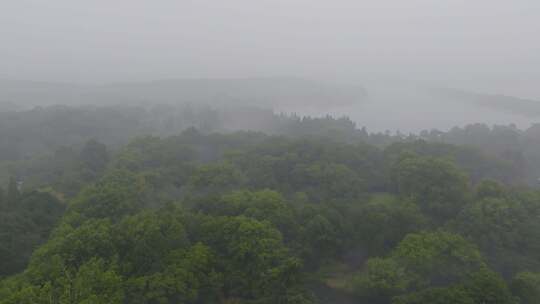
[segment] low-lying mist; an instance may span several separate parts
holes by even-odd
[[[522,128],[527,128],[532,124],[540,121],[540,102],[513,97],[469,92],[462,90],[429,87],[409,82],[385,81],[366,81],[355,85],[291,77],[273,77],[269,78],[224,79],[190,79],[132,83],[120,83],[104,85],[75,85],[64,83],[30,82],[24,81],[0,81],[0,111],[28,110],[37,106],[58,105],[92,105],[96,106],[127,105],[148,108],[158,105],[188,105],[218,109],[241,106],[265,109],[279,113],[318,117],[329,115],[337,117],[347,116],[359,126],[364,126],[372,131],[383,132],[387,130],[416,133],[425,129],[447,130],[453,127],[476,123],[505,125],[514,124]],[[239,120],[238,127],[250,125],[251,128],[264,129],[264,125],[257,128],[255,120],[247,124]]]

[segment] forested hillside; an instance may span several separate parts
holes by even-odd
[[[487,162],[498,164],[484,170],[492,170],[490,176],[506,183],[536,185],[540,176],[540,125],[536,124],[525,130],[521,130],[514,126],[475,124],[454,128],[448,131],[426,130],[416,134],[405,134],[398,132],[370,132],[346,117],[336,118],[330,116],[320,117],[302,117],[295,114],[282,114],[255,107],[217,107],[185,105],[181,106],[161,105],[149,107],[114,106],[87,106],[75,107],[63,106],[39,107],[32,110],[16,112],[0,112],[0,169],[0,181],[6,183],[10,175],[15,175],[26,181],[32,180],[36,170],[41,171],[60,161],[65,168],[68,162],[75,166],[82,150],[87,141],[94,139],[106,145],[109,151],[117,150],[135,137],[148,135],[161,136],[172,136],[190,128],[195,128],[203,134],[219,133],[228,134],[239,131],[253,131],[293,138],[313,137],[324,138],[341,143],[367,143],[383,149],[394,143],[409,145],[420,140],[428,142],[429,146],[410,147],[418,153],[450,153],[462,165]],[[477,173],[472,172],[472,179],[477,180]],[[452,147],[446,144],[458,145]]]
[[[0,304],[540,304],[540,1],[315,0],[155,1],[0,0]]]
[[[444,132],[427,131],[417,135],[370,133],[345,118],[302,118],[265,112],[271,128],[257,126],[237,128],[257,131],[236,131],[218,124],[204,129],[204,114],[185,118],[171,117],[172,128],[148,128],[143,124],[152,112],[102,109],[48,108],[10,114],[13,120],[2,120],[2,168],[3,184],[0,193],[0,303],[385,303],[400,304],[433,303],[537,303],[540,293],[540,194],[531,178],[539,164],[534,143],[536,126],[523,132],[511,126],[490,127],[475,125]],[[39,118],[51,124],[47,132],[30,124]],[[93,132],[82,133],[75,126],[82,124]],[[224,118],[223,112],[206,110],[196,113],[211,113]],[[33,148],[21,143],[37,144]],[[214,123],[224,120],[207,119]]]

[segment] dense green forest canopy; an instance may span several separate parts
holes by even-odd
[[[415,134],[370,133],[345,118],[303,118],[255,109],[222,110],[164,106],[151,109],[120,107],[56,107],[0,113],[0,303],[379,303],[383,304],[428,303],[537,303],[540,293],[540,192],[536,187],[540,164],[540,126],[520,130],[513,126],[472,125],[443,132],[433,130]]]

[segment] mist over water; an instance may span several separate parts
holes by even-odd
[[[522,129],[528,128],[532,124],[540,122],[540,116],[514,113],[485,105],[478,104],[473,100],[452,96],[444,96],[434,93],[432,89],[426,86],[412,83],[392,81],[367,81],[361,82],[366,89],[366,97],[348,105],[340,106],[331,106],[319,108],[301,107],[284,107],[282,111],[314,116],[323,116],[329,114],[337,117],[346,116],[357,123],[358,127],[365,127],[371,132],[399,131],[403,133],[417,133],[423,130],[437,129],[442,131],[446,131],[456,126],[462,127],[469,124],[482,123],[489,125],[509,125],[513,124]]]
[[[312,115],[346,115],[362,126],[374,131],[397,130],[408,132],[434,128],[445,129],[470,123],[505,124],[514,123],[524,129],[537,118],[479,105],[460,98],[442,98],[426,92],[431,88],[449,88],[491,95],[501,94],[532,100],[540,100],[540,52],[540,40],[536,39],[540,26],[540,5],[534,0],[500,1],[432,1],[422,0],[400,1],[307,0],[215,1],[134,1],[120,0],[112,2],[100,0],[82,3],[64,0],[52,1],[23,0],[4,2],[1,11],[0,78],[7,80],[32,80],[55,84],[53,92],[43,84],[0,85],[0,103],[11,104],[10,109],[32,105],[61,103],[110,104],[136,101],[140,104],[188,102],[221,106],[234,99],[281,111]],[[337,97],[338,91],[318,95],[318,99],[300,84],[294,94],[280,94],[283,84],[264,84],[264,89],[252,81],[230,85],[230,79],[277,78],[281,77],[315,80],[322,83],[345,84],[365,88],[368,97],[358,94],[347,107]],[[206,94],[200,101],[187,86],[170,87],[147,86],[165,79],[197,79],[222,80],[203,84],[214,96],[213,100]],[[259,97],[257,91],[276,92]],[[105,85],[98,90],[84,86]]]

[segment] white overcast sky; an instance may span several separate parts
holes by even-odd
[[[534,0],[220,0],[0,0],[0,77],[5,78],[76,82],[100,82],[146,80],[169,78],[277,76],[302,76],[362,83],[363,79],[392,78],[492,93],[499,93],[540,99],[540,1]]]

